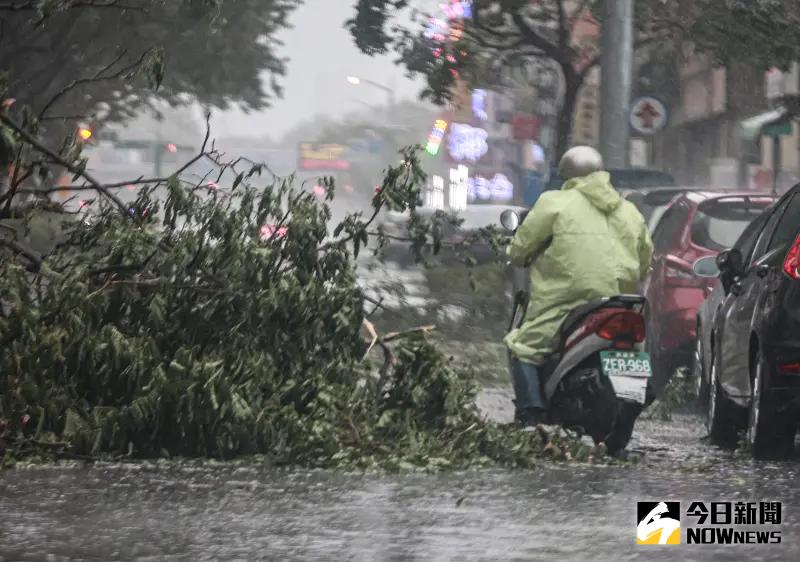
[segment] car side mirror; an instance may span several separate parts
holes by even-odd
[[[503,227],[508,231],[512,233],[516,231],[519,226],[520,222],[520,218],[519,214],[515,210],[507,209],[501,213],[500,218],[500,222]]]
[[[693,271],[696,276],[706,278],[717,278],[720,274],[720,270],[717,264],[716,257],[714,256],[707,256],[697,260],[693,265]]]
[[[716,263],[720,273],[720,277],[724,290],[728,293],[735,282],[744,272],[744,261],[743,256],[740,250],[734,248],[721,252],[716,259]]]

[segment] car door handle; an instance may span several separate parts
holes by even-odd
[[[765,264],[761,264],[763,265],[758,266],[755,270],[756,275],[760,278],[763,279],[768,275],[770,271],[770,267]]]
[[[735,296],[741,296],[744,292],[744,288],[741,282],[735,282],[731,287],[731,293]]]

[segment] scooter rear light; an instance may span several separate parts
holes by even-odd
[[[783,267],[785,273],[793,280],[800,280],[800,236],[799,234],[794,243],[789,250],[786,256]]]
[[[636,343],[640,343],[644,341],[645,337],[645,324],[642,315],[633,311],[623,311],[615,314],[606,320],[606,322],[596,331],[597,335],[604,339],[615,341],[624,341]]]

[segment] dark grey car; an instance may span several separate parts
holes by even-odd
[[[712,341],[714,321],[727,295],[720,279],[716,279],[712,291],[699,308],[697,316],[696,345],[692,368],[701,407],[708,407],[708,383],[712,357]],[[733,247],[737,249],[749,260],[758,236],[770,213],[765,212],[753,221],[744,231]],[[695,274],[718,277],[718,269],[716,265],[716,256],[710,256],[695,264]]]
[[[800,409],[800,184],[788,192],[756,221],[734,248],[721,253],[717,259],[724,296],[713,316],[710,341],[710,365],[708,369],[708,427],[712,442],[721,445],[735,445],[740,430],[746,429],[747,441],[752,454],[758,458],[784,458],[791,453],[797,428]]]

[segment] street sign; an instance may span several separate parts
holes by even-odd
[[[298,158],[298,168],[305,171],[314,170],[314,171],[325,170],[331,171],[336,170],[350,170],[350,163],[346,158],[348,146],[340,144],[322,144],[309,142],[299,143]]]
[[[643,135],[651,135],[656,133],[666,126],[668,119],[668,111],[664,103],[657,99],[651,96],[644,96],[637,99],[632,103],[630,115],[630,124],[634,131]]]
[[[792,134],[792,123],[789,121],[784,121],[782,122],[774,123],[764,126],[762,130],[762,135],[771,137],[788,136]]]

